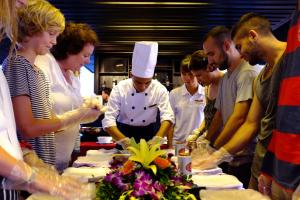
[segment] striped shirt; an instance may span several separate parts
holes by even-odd
[[[299,38],[300,20],[300,11],[294,13],[291,22],[291,26],[288,33],[287,49],[286,47],[284,62],[282,66],[282,71],[283,71],[280,84],[279,96],[277,105],[276,122],[276,128],[272,133],[272,137],[265,156],[262,168],[262,173],[270,177],[282,187],[283,189],[292,191],[295,190],[300,183],[300,107],[300,62],[299,58],[300,54],[300,42]]]
[[[31,65],[29,61],[25,57],[17,55],[12,56],[9,62],[7,58],[3,63],[3,70],[7,80],[10,89],[11,97],[22,96],[24,95],[29,97],[31,103],[33,116],[37,119],[51,119],[51,104],[49,95],[50,91],[49,82],[44,74],[40,69],[36,67]],[[41,136],[26,140],[30,143],[37,154],[44,162],[54,165],[55,163],[55,150],[54,133],[48,133]],[[18,136],[22,141],[22,133],[18,132]]]
[[[5,190],[6,186],[5,184],[7,179],[0,176],[1,187],[0,192],[0,199],[3,200],[17,200],[21,199],[18,197],[20,196],[19,191],[13,190]]]

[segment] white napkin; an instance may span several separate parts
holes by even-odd
[[[89,167],[85,167],[77,168],[71,167],[64,170],[63,176],[70,176],[78,179],[83,182],[88,182],[90,178],[91,179],[97,179],[103,177],[108,173],[110,172],[110,169],[108,168],[99,167],[93,168]]]
[[[112,158],[112,156],[110,155],[105,155],[103,156],[92,156],[78,157],[76,161],[75,162],[74,160],[73,167],[80,167],[84,166],[91,167],[103,167],[108,168],[109,166],[109,162]]]
[[[208,189],[218,190],[223,189],[241,189],[243,188],[243,184],[235,177],[231,175],[224,174],[220,174],[221,175],[194,175],[193,174],[192,179],[196,185],[197,184],[200,187],[205,187]]]

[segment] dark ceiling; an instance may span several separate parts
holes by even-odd
[[[238,20],[240,16],[248,12],[256,12],[262,14],[270,19],[273,29],[279,33],[279,35],[283,35],[286,28],[280,28],[287,24],[291,13],[296,7],[296,0],[216,0],[190,1],[186,2],[180,1],[157,1],[153,2],[147,1],[118,1],[84,0],[49,0],[64,13],[67,21],[82,22],[90,24],[97,32],[101,42],[96,48],[99,53],[128,53],[132,52],[134,41],[159,41],[159,50],[161,54],[178,55],[189,53],[201,48],[202,44],[201,39],[208,30],[217,25],[223,25],[230,27]]]

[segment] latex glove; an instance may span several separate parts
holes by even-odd
[[[194,129],[190,135],[186,138],[186,142],[195,142],[199,136],[200,132],[200,129]]]
[[[77,180],[70,177],[59,176],[58,174],[52,173],[49,170],[39,169],[35,177],[31,182],[27,184],[27,191],[32,192],[30,193],[40,192],[47,193],[53,196],[58,196],[63,197],[63,198],[68,200],[75,199],[91,199],[91,194],[87,191],[86,190],[86,185],[81,183]]]
[[[55,168],[55,166],[47,164],[40,159],[35,152],[36,151],[26,149],[22,149],[23,151],[23,156],[24,162],[26,162],[30,167],[45,168],[53,171],[54,172],[58,173]]]
[[[300,200],[300,185],[298,185],[292,196],[292,200]]]
[[[61,120],[62,124],[62,126],[59,130],[63,130],[71,126],[81,123],[89,123],[94,121],[98,118],[101,113],[102,112],[98,110],[93,108],[88,108],[84,106],[86,105],[82,105],[81,107],[71,111],[69,111],[61,115],[56,116]]]
[[[11,181],[15,183],[15,185],[20,185],[26,182],[27,182],[33,177],[34,173],[33,169],[27,164],[24,161],[20,160],[15,164],[13,168],[10,172],[10,174],[7,178]]]
[[[103,109],[102,108],[102,106],[99,100],[99,98],[98,100],[95,96],[94,98],[85,98],[82,106],[87,108],[91,108],[99,110]]]
[[[192,159],[196,159],[201,158],[201,159],[205,158],[209,156],[216,151],[214,148],[209,145],[209,141],[207,140],[203,140],[199,142],[197,142],[197,145],[195,149],[192,149],[191,155],[192,157]]]
[[[124,138],[117,141],[115,142],[120,145],[121,145],[124,150],[127,150],[127,147],[129,147],[131,143],[131,140],[127,137]]]
[[[163,137],[159,136],[154,136],[149,142],[148,140],[148,144],[151,146],[154,146],[152,145],[158,144],[162,145],[164,142],[165,141]]]
[[[63,198],[68,200],[77,199],[90,199],[91,194],[87,191],[85,191],[86,185],[80,183],[76,180],[72,178],[68,177],[63,177],[52,171],[44,168],[36,168],[28,166],[25,162],[19,160],[18,162],[11,171],[10,175],[3,185],[4,185],[5,189],[13,189],[26,190],[31,193],[35,193],[37,192],[50,194],[50,195],[63,197]]]
[[[102,114],[106,112],[107,108],[107,106],[103,106],[102,103],[100,103],[99,99],[97,97],[94,97],[90,98],[86,98],[85,97],[84,102],[82,106],[87,108],[91,108],[99,110],[101,113]]]
[[[204,142],[208,144],[210,143],[210,141],[206,139],[207,132],[204,133],[197,138],[196,142],[198,143],[202,142],[203,143]]]
[[[193,129],[191,136],[190,134],[186,140],[186,146],[190,148],[188,149],[194,149],[196,145],[197,147],[197,142],[199,142],[203,140],[204,141],[209,144],[210,143],[209,141],[205,139],[206,135],[206,133],[201,134],[201,133],[200,129],[195,129],[194,131]]]
[[[210,156],[199,159],[192,160],[192,166],[193,168],[202,170],[215,168],[220,164],[223,162],[228,162],[232,161],[233,157],[226,149],[222,147],[222,148],[218,150],[213,152]]]
[[[268,177],[262,174],[258,177],[258,188],[259,192],[260,192],[265,195],[270,196],[271,196],[271,186],[272,182],[271,178]]]

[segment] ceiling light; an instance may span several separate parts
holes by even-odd
[[[101,2],[95,2],[98,4],[116,5],[180,5],[178,6],[187,5],[207,5],[210,3],[204,2],[110,2],[112,1],[107,2],[103,2],[99,1]]]

